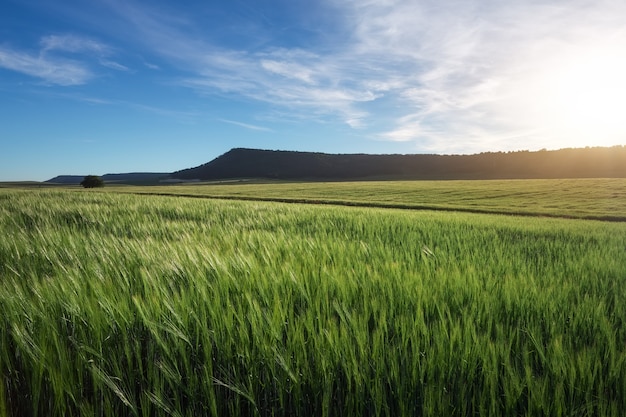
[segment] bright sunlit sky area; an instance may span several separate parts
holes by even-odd
[[[46,180],[60,174],[81,175],[148,171],[169,172],[203,164],[235,147],[341,153],[475,153],[487,151],[531,150],[626,144],[626,0],[218,0],[214,1],[62,0],[3,0],[0,16],[0,180]]]

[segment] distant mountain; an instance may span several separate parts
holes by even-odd
[[[130,184],[142,184],[175,183],[181,181],[239,179],[315,180],[406,179],[508,179],[553,178],[626,178],[626,146],[575,148],[547,151],[489,152],[471,155],[401,154],[333,154],[306,152],[265,150],[236,148],[203,165],[171,173],[140,173],[106,174],[101,177],[107,183]],[[60,175],[45,182],[55,184],[79,184],[85,176],[77,175]]]
[[[107,183],[123,183],[134,184],[153,183],[157,183],[162,180],[170,178],[170,173],[134,173],[112,174],[106,174],[101,177]]]
[[[141,184],[146,184],[157,183],[162,180],[170,178],[170,173],[123,173],[121,174],[106,174],[100,177],[107,183]],[[75,175],[60,175],[44,182],[51,183],[73,185],[80,184],[85,176]]]
[[[206,164],[172,173],[171,178],[185,180],[211,180],[245,178],[320,180],[377,179],[498,179],[553,178],[594,178],[626,177],[626,146],[579,148],[548,151],[489,152],[471,155],[436,155],[432,154],[384,155],[358,154],[332,154],[305,152],[263,150],[240,148],[233,149]]]
[[[70,185],[75,184],[80,184],[80,183],[84,178],[84,176],[74,175],[60,175],[45,181],[46,183],[61,184],[66,184]]]

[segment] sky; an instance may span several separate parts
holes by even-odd
[[[235,147],[339,153],[424,153],[457,154],[626,144],[626,0],[190,0],[182,2],[173,0],[2,0],[0,19],[0,181],[45,180],[61,174],[78,175],[135,172],[170,172],[203,164]]]

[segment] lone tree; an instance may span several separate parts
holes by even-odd
[[[81,185],[85,188],[89,188],[104,187],[104,182],[99,176],[91,175],[87,175],[80,184]]]

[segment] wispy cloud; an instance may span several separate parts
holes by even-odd
[[[624,50],[624,27],[620,20],[626,12],[626,4],[612,1],[524,2],[512,3],[460,1],[440,2],[434,1],[389,0],[384,2],[348,2],[345,10],[355,23],[355,55],[370,58],[385,56],[392,65],[381,65],[380,80],[396,79],[389,92],[405,107],[404,113],[396,116],[393,128],[379,133],[378,138],[395,141],[414,141],[423,149],[452,149],[456,151],[472,151],[488,149],[517,149],[521,138],[532,147],[542,147],[546,141],[556,143],[558,132],[549,130],[552,116],[544,103],[546,80],[558,61],[584,50],[585,44],[600,45],[618,36]],[[402,67],[404,76],[394,78],[394,67]],[[560,137],[564,147],[571,138]]]
[[[42,37],[40,41],[41,49],[41,53],[45,53],[49,51],[59,51],[75,53],[81,53],[85,52],[94,53],[100,56],[107,56],[112,54],[112,48],[107,45],[91,39],[69,34],[64,35],[50,35]]]
[[[261,59],[260,62],[261,67],[265,70],[276,75],[290,79],[303,82],[306,84],[316,84],[314,77],[314,73],[312,69],[303,65],[298,62],[270,59]]]
[[[87,66],[77,61],[64,58],[44,56],[23,51],[18,51],[5,46],[0,46],[0,67],[41,79],[50,84],[65,86],[84,84],[93,77],[93,74]]]
[[[184,124],[194,123],[207,116],[201,112],[191,109],[187,110],[183,110],[176,108],[147,104],[136,101],[126,100],[88,95],[79,92],[53,91],[39,89],[41,90],[33,90],[32,93],[56,99],[69,100],[95,106],[109,106],[151,114],[172,119]]]
[[[367,113],[358,104],[373,101],[378,94],[370,88],[366,81],[345,75],[353,72],[355,63],[331,54],[320,55],[312,49],[268,47],[264,49],[248,50],[230,49],[219,46],[205,39],[189,35],[194,32],[194,21],[172,13],[160,11],[137,3],[108,0],[109,4],[129,23],[128,28],[134,39],[140,39],[144,46],[190,75],[179,79],[180,85],[192,88],[203,94],[235,95],[289,109],[296,118],[298,114],[312,116],[321,115],[337,118],[354,127],[365,125]],[[254,38],[255,33],[248,33],[249,38]]]
[[[102,66],[119,71],[130,71],[130,68],[117,62],[107,59],[100,59],[99,62]]]
[[[148,68],[152,70],[160,70],[160,67],[158,65],[147,62],[144,62],[144,65]]]
[[[0,67],[25,74],[42,80],[47,84],[64,86],[79,85],[86,83],[96,76],[90,61],[95,59],[99,65],[119,71],[128,71],[129,68],[111,59],[115,51],[110,46],[92,39],[71,35],[49,35],[41,38],[39,44],[40,48],[36,51],[20,50],[4,45],[0,45]]]
[[[147,105],[139,103],[135,103],[127,101],[116,101],[115,103],[129,107],[135,109],[155,114],[161,116],[177,119],[180,122],[188,123],[194,121],[200,116],[199,112],[191,110],[188,111]]]
[[[162,11],[131,1],[106,0],[128,24],[126,29],[148,49],[184,73],[176,82],[204,94],[232,95],[270,104],[278,109],[288,109],[292,115],[337,119],[377,140],[414,142],[419,149],[470,152],[488,149],[518,149],[517,138],[524,137],[528,147],[543,147],[546,139],[556,143],[560,134],[550,123],[550,106],[538,102],[557,62],[580,52],[586,42],[591,45],[613,42],[626,47],[623,17],[626,13],[626,3],[613,0],[523,1],[515,2],[451,0],[443,2],[438,0],[327,0],[324,4],[334,9],[334,21],[341,21],[343,38],[321,49],[316,45],[280,48],[261,45],[252,49],[225,48],[200,35],[193,17]]]
[[[266,127],[254,125],[226,119],[219,119],[221,122],[230,124],[242,127],[251,130],[259,131],[272,132],[272,129]]]
[[[367,113],[358,108],[357,104],[375,100],[376,94],[368,89],[359,88],[344,82],[339,69],[330,63],[328,59],[310,54],[299,54],[294,58],[293,51],[281,50],[266,52],[237,52],[215,50],[199,62],[196,53],[181,58],[197,71],[197,75],[181,80],[181,84],[197,89],[202,92],[242,95],[250,99],[269,103],[278,107],[288,107],[296,114],[323,115],[335,117],[354,127],[361,125]]]
[[[154,114],[163,117],[175,119],[180,122],[187,123],[197,120],[201,114],[197,111],[191,110],[188,111],[150,105],[126,100],[106,99],[94,97],[75,96],[65,96],[68,98],[96,105],[120,106],[130,109]]]
[[[98,62],[102,66],[119,71],[129,71],[128,67],[117,62],[111,59],[115,52],[114,48],[104,43],[88,38],[78,36],[71,34],[63,35],[49,35],[42,38],[40,42],[42,48],[39,55],[47,55],[52,52],[61,52],[77,54],[81,54],[94,57]]]

